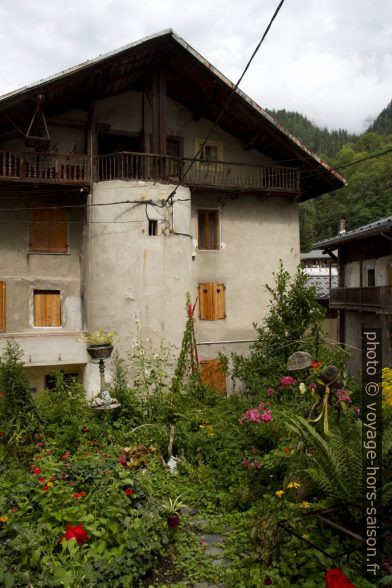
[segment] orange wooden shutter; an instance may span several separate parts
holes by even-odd
[[[204,383],[218,392],[223,395],[226,395],[226,375],[222,369],[222,365],[219,359],[213,359],[211,360],[204,360],[200,362],[201,378],[203,383]]]
[[[61,326],[61,316],[60,293],[59,291],[46,291],[43,290],[39,291],[34,291],[34,325],[43,327],[54,326]]]
[[[0,281],[0,331],[5,332],[6,330],[6,282],[4,281]]]
[[[199,315],[201,320],[217,320],[225,318],[225,289],[224,284],[218,283],[205,283],[199,285]]]
[[[65,208],[49,208],[47,209],[33,209],[32,212],[30,228],[30,250],[40,252],[49,252],[60,253],[67,252],[68,248],[67,237],[67,214]]]

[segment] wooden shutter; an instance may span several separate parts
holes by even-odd
[[[64,253],[68,251],[67,234],[67,211],[63,208],[33,209],[31,217],[29,246],[30,251],[43,252]]]
[[[202,382],[215,390],[222,395],[226,395],[226,375],[222,369],[222,365],[219,359],[213,359],[211,360],[204,360],[200,362],[200,366],[201,376]]]
[[[225,311],[225,288],[224,284],[218,283],[205,283],[199,285],[199,316],[201,320],[217,320],[226,318]]]
[[[4,281],[0,281],[0,331],[5,332],[6,330],[6,282]]]
[[[45,327],[50,327],[61,326],[61,315],[60,292],[56,291],[36,290],[34,293],[34,326]]]

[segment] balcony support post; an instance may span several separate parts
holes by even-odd
[[[152,140],[151,151],[152,153],[166,155],[166,110],[167,98],[166,93],[166,74],[162,67],[158,67],[153,70],[151,77],[152,101]]]

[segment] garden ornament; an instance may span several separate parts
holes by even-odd
[[[335,366],[327,366],[322,371],[319,379],[317,380],[315,393],[317,394],[318,399],[311,409],[309,416],[310,422],[317,422],[324,418],[324,433],[329,434],[328,410],[328,406],[332,407],[331,396],[336,393],[338,389],[342,388],[342,383],[340,379],[339,369]],[[317,411],[321,407],[320,413],[316,418],[312,419],[311,418],[313,411]]]
[[[287,368],[290,371],[299,370],[307,368],[312,365],[312,359],[310,354],[306,352],[301,351],[297,351],[290,355],[288,359]]]

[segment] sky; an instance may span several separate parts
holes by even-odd
[[[231,80],[236,82],[263,33],[278,4],[278,0],[56,0],[0,0],[0,94],[14,90],[84,61],[170,27]],[[241,84],[240,88],[264,108],[294,110],[300,112],[320,126],[332,129],[343,128],[356,133],[362,133],[392,98],[392,0],[286,0],[269,33]]]

